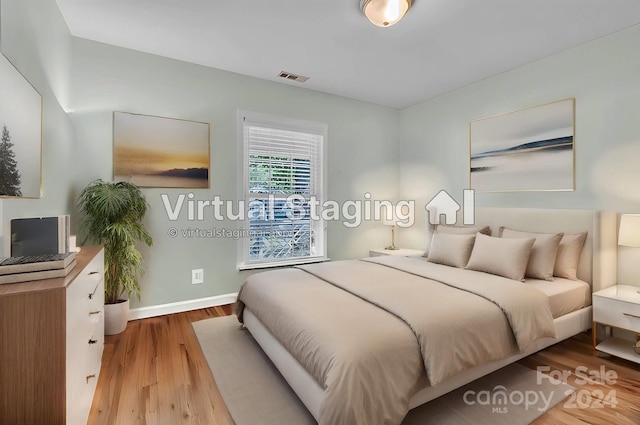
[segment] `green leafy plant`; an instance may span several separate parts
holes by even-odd
[[[139,299],[142,294],[138,278],[145,272],[142,266],[143,257],[135,245],[139,240],[149,246],[153,243],[152,238],[141,222],[146,213],[148,206],[144,195],[136,185],[126,182],[111,183],[99,179],[92,182],[80,192],[78,203],[81,220],[79,228],[82,240],[88,240],[105,245],[105,304],[116,304],[126,292],[129,297],[133,292]]]

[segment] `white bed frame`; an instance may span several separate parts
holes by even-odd
[[[530,209],[510,208],[476,208],[475,225],[491,225],[492,234],[497,234],[499,225],[521,230],[544,232],[556,232],[575,233],[584,231],[588,233],[578,269],[578,277],[591,284],[593,292],[612,286],[616,283],[617,213],[610,211]],[[591,305],[555,319],[557,338],[547,338],[539,340],[523,353],[501,360],[470,369],[442,383],[422,389],[410,400],[410,408],[414,408],[538,351],[591,328],[592,324],[592,316]],[[273,336],[248,308],[244,308],[244,324],[313,416],[317,420],[324,397],[323,389]],[[429,233],[426,240],[430,240]]]

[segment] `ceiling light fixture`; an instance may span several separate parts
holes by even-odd
[[[360,5],[362,11],[369,21],[375,25],[381,27],[387,27],[393,25],[402,19],[403,17],[412,5],[413,0],[361,0]]]

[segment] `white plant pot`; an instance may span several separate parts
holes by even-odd
[[[129,315],[129,299],[115,304],[104,304],[105,322],[105,335],[114,335],[123,332],[126,328]]]

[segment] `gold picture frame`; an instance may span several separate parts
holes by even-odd
[[[547,191],[575,191],[575,98],[567,98],[562,100],[520,110],[471,121],[469,127],[469,187],[478,192]]]

